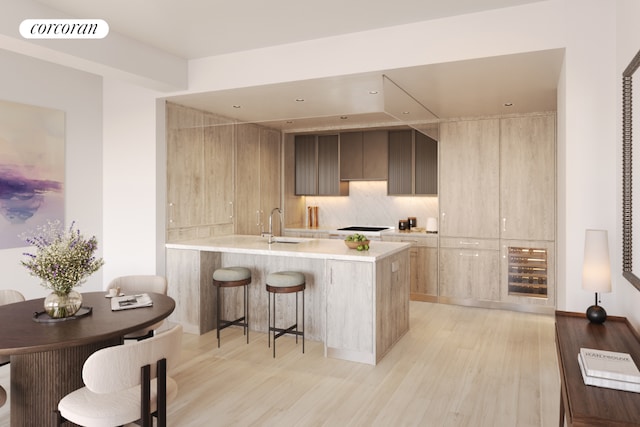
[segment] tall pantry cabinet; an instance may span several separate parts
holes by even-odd
[[[500,268],[498,219],[499,215],[499,150],[500,146],[499,119],[444,122],[440,127],[440,183],[439,196],[440,216],[439,233],[440,237],[439,266],[439,296],[443,298],[499,301],[499,272]]]
[[[234,166],[234,124],[227,120],[208,113],[174,104],[168,102],[166,107],[167,125],[167,241],[233,233]]]
[[[555,114],[533,114],[524,116],[445,122],[440,126],[440,220],[439,295],[445,299],[487,301],[532,306],[554,307],[555,301]]]
[[[237,152],[236,181],[236,221],[235,234],[259,234],[263,231],[267,231],[269,216],[273,208],[281,207],[280,200],[280,159],[281,147],[280,135],[278,131],[252,124],[238,124],[237,129],[237,135],[236,148]],[[273,218],[273,230],[276,235],[280,235],[280,218],[276,212]]]

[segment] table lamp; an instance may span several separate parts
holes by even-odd
[[[592,323],[603,323],[606,319],[606,313],[605,309],[598,305],[598,293],[607,292],[611,292],[611,278],[609,254],[608,243],[608,234],[606,230],[597,230],[587,229],[585,236],[585,244],[582,283],[583,289],[595,292],[595,304],[589,307],[586,312],[586,316]]]

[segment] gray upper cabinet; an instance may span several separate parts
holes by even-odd
[[[295,195],[314,195],[317,193],[318,181],[316,155],[316,139],[315,135],[297,135],[295,138]]]
[[[437,195],[438,191],[438,142],[419,132],[411,130],[399,130],[397,131],[389,131],[388,190],[388,195]]]
[[[389,131],[389,163],[388,194],[393,195],[409,195],[413,194],[412,187],[412,131],[407,130],[401,131]]]
[[[340,180],[386,180],[388,177],[388,132],[383,130],[373,131],[345,132],[340,134]]]
[[[340,182],[339,169],[339,144],[338,135],[295,135],[295,195],[302,195],[339,196],[348,195],[348,182]]]
[[[438,191],[438,145],[437,141],[419,132],[415,132],[415,195],[437,195]]]

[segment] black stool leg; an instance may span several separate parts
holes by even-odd
[[[273,350],[273,358],[275,358],[276,352],[276,295],[277,294],[273,293],[273,345],[274,343]]]
[[[302,291],[302,339],[302,351],[304,355],[305,335],[305,327],[304,323],[305,313],[305,309],[304,288]]]
[[[220,301],[220,286],[216,286],[216,327],[217,345],[219,349],[220,347],[220,310],[221,306]]]
[[[296,319],[295,324],[295,334],[296,346],[298,342],[298,298],[298,292],[296,292],[295,295],[296,311],[295,309],[296,314],[295,319]]]
[[[244,324],[245,324],[244,328],[246,332],[247,344],[249,343],[249,329],[248,322],[249,324],[248,317],[248,308],[249,300],[248,285],[244,285]]]

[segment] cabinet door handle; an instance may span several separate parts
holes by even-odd
[[[260,210],[256,210],[256,225],[259,226],[260,226]]]
[[[462,257],[479,257],[479,253],[477,252],[470,253],[466,252],[459,252],[459,255]]]
[[[459,244],[462,245],[468,245],[466,246],[471,245],[476,246],[480,244],[480,242],[470,242],[460,241]]]
[[[503,232],[506,232],[507,230],[507,225],[506,227],[507,222],[507,218],[505,217],[502,218],[503,226]]]
[[[173,217],[173,210],[174,204],[175,203],[171,202],[169,204],[169,223],[173,223],[174,222]]]
[[[230,201],[229,204],[230,209],[230,213],[229,218],[232,219],[233,219],[234,215],[233,210],[233,201]]]

